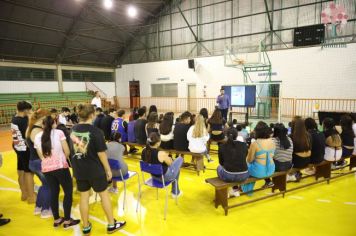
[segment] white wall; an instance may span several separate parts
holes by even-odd
[[[94,84],[108,95],[108,97],[112,97],[115,96],[115,83],[113,82],[93,82],[93,84]],[[75,91],[85,91],[86,89],[85,82],[63,82],[63,84],[64,92]]]
[[[25,93],[46,92],[58,92],[58,82],[40,82],[16,81],[0,81],[0,93]]]
[[[276,81],[282,81],[282,97],[305,98],[356,98],[356,44],[347,44],[347,48],[332,48],[322,49],[319,47],[314,47],[274,51],[268,52],[272,65],[272,70],[278,74],[271,78]],[[216,57],[196,58],[196,71],[188,69],[187,60],[178,60],[128,65],[124,65],[116,71],[117,87],[117,93],[119,97],[125,97],[129,96],[129,81],[133,79],[140,81],[141,97],[151,97],[150,85],[157,83],[178,83],[178,97],[187,97],[187,84],[192,83],[197,85],[197,97],[203,97],[203,90],[206,85],[207,97],[214,97],[219,93],[219,89],[222,85],[239,84],[243,84],[243,74],[239,69],[224,67],[224,60],[222,56]],[[264,80],[264,77],[260,77],[255,73],[254,79]],[[168,76],[169,80],[158,81],[157,78],[167,78]]]

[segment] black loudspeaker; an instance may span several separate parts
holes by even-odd
[[[189,69],[195,69],[195,63],[194,59],[189,59],[188,61],[188,65]]]
[[[325,28],[324,24],[320,24],[316,25],[302,27],[299,27],[294,29],[294,40],[293,45],[297,47],[300,46],[305,46],[316,45],[320,44],[324,42],[325,32]]]

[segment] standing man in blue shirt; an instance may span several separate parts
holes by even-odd
[[[230,106],[230,100],[229,96],[225,94],[224,88],[221,88],[220,90],[220,94],[217,98],[216,103],[217,101],[218,108],[221,112],[223,118],[227,121],[228,110]]]

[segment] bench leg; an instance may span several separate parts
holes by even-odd
[[[204,165],[203,156],[199,155],[201,156],[196,156],[192,157],[195,158],[196,164],[196,169],[198,176],[200,172],[200,171],[204,171]]]
[[[272,188],[272,192],[273,192],[277,189],[281,192],[287,191],[286,190],[286,175],[281,175],[279,176],[273,177],[272,180],[274,184],[274,186]]]
[[[316,166],[315,179],[318,180],[318,178],[323,177],[326,179],[330,179],[331,175],[331,162],[328,163],[324,165],[318,166]]]
[[[215,189],[215,208],[216,208],[220,205],[222,206],[225,212],[225,215],[229,214],[228,213],[228,189],[226,188],[222,188],[224,189]]]
[[[350,158],[350,161],[349,170],[352,170],[352,168],[356,167],[356,156],[352,155]]]

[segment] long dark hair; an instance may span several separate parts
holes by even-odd
[[[201,108],[200,112],[198,113],[203,116],[205,120],[208,119],[208,112],[207,108]]]
[[[165,114],[159,128],[160,134],[166,135],[170,133],[172,130],[173,123],[174,119],[174,114],[173,112],[169,112]]]
[[[158,111],[156,106],[155,105],[151,105],[149,108],[149,110],[148,114],[153,113],[151,112],[156,112],[157,114]]]
[[[150,163],[152,162],[152,156],[151,158],[152,150],[152,146],[156,145],[159,141],[160,143],[160,137],[158,133],[156,132],[152,132],[147,139],[145,151],[144,161]]]
[[[219,109],[215,109],[210,119],[209,118],[209,123],[212,124],[223,124],[223,118],[220,110]]]
[[[44,157],[48,157],[51,156],[52,145],[51,140],[51,134],[52,128],[55,122],[53,118],[50,116],[46,116],[46,117],[43,121],[43,133],[41,139],[41,144],[42,152]]]
[[[269,126],[264,122],[263,121],[259,121],[256,126],[254,130],[255,130],[256,138],[257,139],[266,139],[270,138],[271,132],[271,130]]]
[[[291,135],[294,146],[298,150],[303,151],[307,151],[311,150],[311,142],[305,126],[304,120],[302,118],[298,117],[294,117],[293,121],[292,122],[292,135]]]
[[[148,117],[147,128],[154,128],[155,126],[158,122],[158,114],[155,112],[151,112]]]
[[[280,147],[284,149],[288,149],[292,146],[291,145],[290,141],[287,136],[288,132],[288,130],[289,129],[285,128],[284,124],[280,123],[278,123],[274,125],[274,132],[273,137],[278,139],[280,143]]]
[[[355,135],[352,128],[353,121],[351,117],[352,116],[347,115],[343,115],[340,120],[340,124],[342,128],[342,134],[346,134],[352,136],[350,137],[355,137]]]

